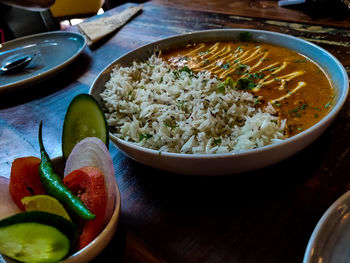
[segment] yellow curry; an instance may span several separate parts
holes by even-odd
[[[325,73],[314,62],[292,50],[269,44],[259,44],[251,42],[210,42],[208,43],[193,43],[181,48],[165,51],[161,55],[172,66],[176,68],[182,68],[186,67],[195,72],[206,70],[211,72],[213,76],[221,80],[225,83],[234,82],[236,88],[243,89],[252,93],[256,96],[256,106],[263,106],[270,102],[274,107],[282,119],[287,119],[286,136],[292,136],[312,126],[324,117],[330,110],[334,96],[334,91],[330,82]]]

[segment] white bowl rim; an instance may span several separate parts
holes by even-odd
[[[188,159],[209,159],[226,158],[234,156],[240,157],[267,151],[271,150],[282,145],[292,144],[302,138],[307,136],[327,123],[338,114],[346,100],[349,90],[349,80],[347,72],[341,62],[329,52],[323,48],[306,40],[293,36],[281,33],[270,31],[256,29],[238,28],[233,28],[229,29],[214,29],[188,32],[184,34],[179,34],[168,37],[143,45],[127,53],[116,59],[102,70],[94,80],[89,90],[90,95],[94,89],[95,85],[103,72],[104,72],[119,60],[124,57],[132,53],[164,41],[168,41],[172,39],[179,38],[188,35],[200,34],[214,32],[246,32],[275,35],[293,40],[316,49],[326,54],[338,66],[341,71],[345,88],[342,92],[337,91],[338,100],[327,115],[311,127],[303,131],[298,134],[280,141],[264,146],[237,152],[224,153],[198,154],[175,153],[156,150],[151,149],[137,145],[135,143],[126,141],[119,138],[109,132],[110,137],[113,141],[134,149],[144,152],[151,155],[157,156],[161,155],[166,157],[170,157]],[[318,63],[314,62],[319,66]]]
[[[112,228],[117,226],[119,220],[121,209],[121,200],[119,188],[117,182],[115,181],[116,196],[115,200],[115,204],[114,208],[113,213],[108,223],[96,238],[92,241],[86,246],[82,249],[78,251],[61,261],[63,263],[68,262],[73,262],[84,259],[81,259],[86,257],[89,258],[89,261],[96,257],[108,244],[110,242],[105,242],[104,244],[100,246],[100,250],[96,248],[102,240],[106,239],[108,235],[109,235]]]

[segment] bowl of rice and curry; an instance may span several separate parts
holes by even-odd
[[[346,100],[348,92],[348,76],[342,64],[328,52],[314,44],[292,36],[273,32],[245,29],[221,29],[195,32],[168,38],[147,45],[130,52],[107,66],[95,80],[89,92],[95,97],[103,109],[109,126],[111,139],[126,155],[139,162],[169,172],[196,175],[219,175],[246,172],[262,168],[285,159],[308,146],[324,132],[334,119]]]

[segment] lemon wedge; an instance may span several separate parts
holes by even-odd
[[[21,199],[21,201],[25,208],[27,212],[32,211],[42,211],[54,214],[59,215],[70,221],[71,221],[71,219],[69,215],[61,203],[56,199],[48,195],[35,195],[33,196],[28,196]]]

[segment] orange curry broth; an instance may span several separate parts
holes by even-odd
[[[319,121],[330,111],[334,94],[334,90],[328,78],[318,65],[309,59],[289,49],[269,44],[260,44],[252,42],[210,42],[206,43],[197,43],[189,44],[185,47],[162,51],[161,56],[174,68],[189,67],[192,71],[197,72],[204,70],[210,71],[213,76],[224,81],[230,76],[235,83],[241,78],[244,89],[256,95],[256,105],[263,106],[270,102],[277,111],[280,117],[287,120],[285,132],[287,136],[292,136],[310,127]]]

